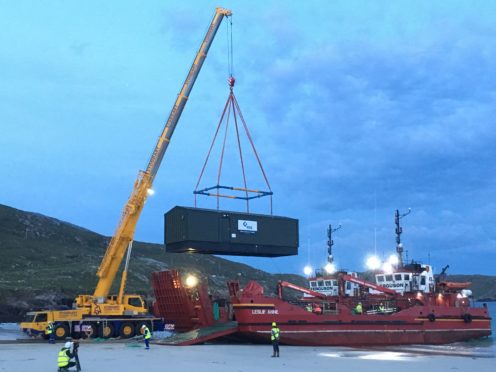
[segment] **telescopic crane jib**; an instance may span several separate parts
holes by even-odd
[[[107,297],[126,250],[132,243],[137,222],[160,165],[178,121],[186,104],[188,98],[218,29],[224,16],[230,16],[232,11],[218,7],[214,17],[179,94],[173,106],[166,124],[153,152],[146,170],[139,173],[130,197],[124,208],[120,221],[97,273],[99,280],[92,297],[98,298]]]
[[[53,322],[55,326],[55,334],[58,339],[63,339],[75,332],[80,332],[85,328],[92,336],[111,337],[118,335],[124,338],[133,337],[143,324],[151,326],[155,318],[149,315],[142,297],[134,294],[124,294],[127,275],[127,271],[136,225],[148,196],[151,192],[153,183],[176,126],[185,106],[214,38],[224,17],[230,17],[232,11],[218,7],[216,11],[201,45],[169,115],[168,119],[155,147],[145,171],[140,171],[131,194],[125,205],[116,230],[108,246],[97,273],[99,279],[93,295],[79,295],[76,299],[72,310],[46,310],[29,313],[30,320],[21,323],[21,328],[26,332],[33,334],[43,333],[49,322]],[[121,280],[119,294],[108,296],[126,251],[127,257]],[[126,320],[122,322],[122,316],[126,316]]]

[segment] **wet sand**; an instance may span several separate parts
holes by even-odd
[[[373,372],[396,371],[464,371],[491,372],[496,371],[496,360],[492,353],[477,353],[460,356],[443,353],[424,353],[413,350],[379,350],[326,347],[281,347],[281,358],[271,358],[271,345],[203,345],[183,347],[152,345],[151,350],[145,350],[141,343],[130,343],[104,343],[82,344],[79,353],[83,371],[141,371],[145,372],[161,371],[243,372],[260,371],[344,371],[348,370]],[[35,371],[40,372],[57,370],[56,361],[60,345],[38,344],[0,344],[0,371],[21,372]]]

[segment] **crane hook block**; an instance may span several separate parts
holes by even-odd
[[[231,75],[228,79],[228,83],[230,87],[233,87],[235,83],[235,78],[232,76]]]

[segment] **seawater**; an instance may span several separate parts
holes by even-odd
[[[471,353],[473,356],[490,357],[496,357],[496,302],[486,302],[492,319],[491,325],[492,327],[492,335],[487,338],[449,344],[443,345],[421,345],[419,351],[423,350],[427,353],[432,352],[444,354],[459,355],[463,355],[470,356]],[[482,307],[484,303],[475,302],[471,305],[475,307]]]
[[[468,341],[463,343],[458,343],[462,346],[466,346],[468,349],[472,348],[484,350],[491,351],[496,354],[496,302],[487,302],[488,309],[492,319],[491,326],[492,324],[492,334],[490,338],[484,339]],[[482,303],[475,302],[475,306],[482,307]]]

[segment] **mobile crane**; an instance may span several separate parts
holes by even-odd
[[[142,323],[152,327],[157,319],[150,315],[141,296],[124,293],[127,276],[127,272],[136,225],[148,196],[152,191],[152,185],[177,124],[215,36],[224,17],[231,17],[231,11],[223,8],[217,7],[212,21],[174,104],[164,128],[158,140],[145,171],[140,171],[131,194],[124,208],[116,230],[108,246],[97,273],[99,280],[92,295],[77,295],[71,310],[47,310],[27,313],[25,321],[21,323],[22,330],[32,335],[43,334],[50,321],[54,324],[54,331],[57,339],[63,339],[70,335],[85,332],[92,336],[108,337],[119,336],[126,338],[134,336],[140,330]],[[118,295],[109,295],[113,282],[127,251],[127,255],[123,271]]]

